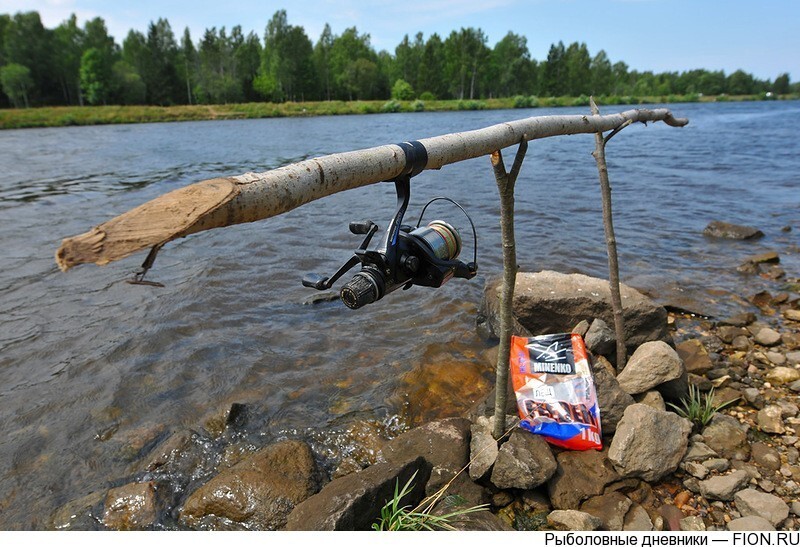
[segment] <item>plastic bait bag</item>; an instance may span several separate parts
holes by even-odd
[[[510,367],[513,387],[516,395],[518,411],[521,419],[520,426],[527,430],[540,435],[553,445],[574,450],[602,449],[600,415],[594,383],[583,340],[580,335],[566,333],[538,336],[531,338],[512,336],[510,358]]]

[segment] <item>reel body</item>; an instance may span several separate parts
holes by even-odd
[[[373,238],[379,229],[372,221],[350,222],[350,231],[355,234],[365,234],[366,238],[348,261],[329,278],[310,273],[303,278],[303,286],[327,291],[342,275],[358,264],[362,267],[340,290],[341,300],[351,309],[357,309],[376,301],[399,288],[408,289],[415,285],[438,288],[453,277],[471,279],[477,274],[477,235],[471,219],[460,205],[448,198],[433,198],[423,209],[416,227],[402,224],[410,194],[410,175],[402,175],[395,180],[398,205],[380,244],[373,250],[368,249]],[[438,200],[446,200],[457,206],[467,217],[473,230],[474,250],[473,262],[465,263],[457,259],[462,249],[462,242],[459,232],[450,224],[441,220],[435,220],[423,227],[419,226],[428,205]]]

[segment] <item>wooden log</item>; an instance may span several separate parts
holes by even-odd
[[[409,168],[403,146],[393,144],[310,159],[266,172],[206,180],[165,194],[95,227],[86,233],[64,239],[56,254],[56,262],[63,272],[82,263],[105,264],[128,256],[138,251],[204,230],[260,220],[281,214],[307,203],[335,193],[395,178]],[[476,130],[439,136],[420,140],[427,152],[426,169],[437,169],[448,164],[490,154],[497,150],[517,144],[524,138],[531,140],[560,135],[595,133],[614,129],[627,122],[649,122],[662,121],[672,126],[684,126],[689,120],[674,118],[668,109],[638,109],[604,116],[567,115],[534,117],[500,124]]]

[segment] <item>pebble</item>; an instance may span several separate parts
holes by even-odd
[[[763,346],[773,346],[779,344],[781,341],[781,335],[776,331],[768,327],[766,327],[759,330],[757,334],[755,334],[754,339],[756,342]]]
[[[759,411],[757,415],[757,423],[761,430],[767,433],[783,434],[785,430],[782,419],[780,406],[775,405],[768,405]]]
[[[780,366],[786,364],[787,360],[786,356],[777,352],[771,351],[766,354],[767,359],[773,364]]]

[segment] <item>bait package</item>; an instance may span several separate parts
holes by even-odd
[[[566,333],[529,337],[512,336],[510,356],[510,369],[522,428],[544,437],[550,444],[572,450],[602,449],[600,418],[596,392],[584,342],[580,335]]]

